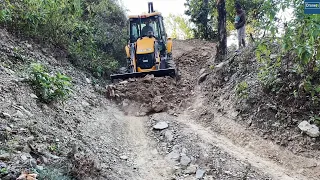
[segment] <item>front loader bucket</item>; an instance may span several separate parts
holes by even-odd
[[[121,79],[123,80],[131,78],[138,78],[143,77],[150,74],[154,75],[156,77],[161,77],[166,76],[175,77],[176,75],[176,70],[172,68],[168,69],[162,69],[153,71],[145,72],[126,73],[124,74],[115,74],[110,76],[112,82],[116,79]]]

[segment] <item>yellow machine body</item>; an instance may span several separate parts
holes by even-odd
[[[129,39],[128,43],[125,47],[126,56],[128,63],[127,73],[111,75],[111,80],[116,79],[125,79],[133,77],[142,77],[148,74],[152,74],[156,76],[175,76],[176,72],[175,66],[172,59],[172,48],[173,44],[172,39],[167,37],[165,30],[163,18],[160,12],[153,12],[153,3],[148,3],[149,12],[141,15],[129,15]],[[145,29],[148,29],[148,34],[145,33]]]

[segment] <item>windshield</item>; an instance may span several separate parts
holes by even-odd
[[[151,17],[149,18],[142,18],[141,21],[141,25],[139,19],[130,19],[130,37],[131,41],[134,41],[141,36],[146,36],[151,33],[157,38],[160,38],[159,20],[157,18]],[[141,33],[140,30],[140,24],[141,26]]]

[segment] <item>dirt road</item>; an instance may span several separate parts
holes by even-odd
[[[169,78],[158,78],[148,77],[140,79],[124,81],[116,85],[107,93],[112,100],[107,100],[105,96],[97,93],[97,87],[90,81],[91,77],[74,67],[68,62],[66,57],[54,58],[54,54],[34,43],[23,42],[1,29],[0,88],[0,111],[2,115],[0,119],[0,129],[1,157],[10,172],[6,179],[15,179],[25,169],[43,168],[50,170],[55,169],[65,173],[61,173],[65,178],[57,177],[57,172],[52,175],[57,179],[67,179],[69,170],[84,179],[137,180],[208,179],[270,179],[281,180],[286,179],[307,180],[320,179],[319,157],[308,157],[303,154],[293,154],[290,149],[276,144],[272,141],[261,137],[237,121],[237,111],[221,97],[217,97],[217,106],[208,103],[210,92],[204,92],[204,89],[216,90],[206,83],[199,83],[199,79],[205,79],[204,75],[212,73],[214,64],[215,44],[195,40],[174,42],[174,58],[181,74],[181,80],[177,82]],[[54,71],[58,70],[72,77],[75,85],[73,97],[67,100],[63,106],[59,104],[47,105],[38,101],[30,85],[22,81],[19,72],[33,59],[37,59]],[[14,56],[16,49],[20,49],[19,59]],[[161,130],[155,130],[154,126],[160,122]],[[76,161],[73,161],[75,157],[86,157]],[[45,170],[39,177],[47,177]],[[36,167],[32,167],[32,162],[37,162]],[[38,159],[39,154],[46,158]]]
[[[127,179],[194,179],[198,178],[211,179],[294,179],[298,180],[309,179],[320,179],[319,160],[295,155],[288,150],[258,136],[233,120],[236,113],[231,107],[229,112],[225,114],[217,112],[209,118],[203,110],[206,108],[205,98],[198,83],[198,79],[205,71],[210,65],[214,64],[213,59],[215,51],[215,44],[202,44],[196,41],[175,41],[174,57],[181,74],[181,81],[175,84],[166,79],[135,80],[118,84],[114,93],[122,100],[127,98],[131,100],[121,105],[124,112],[118,115],[117,119],[124,123],[123,136],[126,137],[129,150],[124,149],[124,153],[128,155],[128,162],[132,162],[136,173],[131,174]],[[161,111],[167,112],[144,116],[150,111],[155,112],[147,108],[156,105],[145,103],[158,98],[162,107]],[[169,127],[161,131],[152,130],[152,126],[159,122],[167,122]],[[135,98],[135,93],[129,93],[133,91],[137,92],[147,90],[149,95],[144,97],[144,101]],[[163,93],[170,93],[175,96],[168,96]],[[171,86],[178,86],[177,90]],[[136,102],[132,106],[129,102]],[[136,87],[137,82],[142,83]],[[97,121],[105,121],[98,118]],[[136,111],[140,112],[137,117]],[[129,166],[128,172],[132,171]],[[150,87],[151,80],[154,81]]]

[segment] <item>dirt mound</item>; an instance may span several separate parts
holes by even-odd
[[[188,107],[190,98],[195,95],[194,89],[200,76],[205,72],[205,68],[201,73],[201,69],[210,65],[209,63],[213,56],[214,52],[210,52],[214,49],[214,43],[203,43],[207,46],[201,47],[197,41],[191,41],[190,43],[192,48],[189,47],[189,52],[180,53],[178,48],[184,48],[188,49],[188,47],[180,47],[179,41],[177,44],[177,50],[174,52],[181,56],[174,58],[176,64],[179,70],[179,74],[182,78],[178,81],[169,77],[154,77],[150,75],[143,78],[131,79],[107,86],[107,97],[115,100],[119,102],[123,101],[125,99],[141,103],[143,107],[143,112],[148,114],[149,113],[168,111],[168,110],[176,112],[187,107]]]
[[[111,85],[107,87],[108,92],[107,96],[116,100],[120,101],[124,99],[127,99],[147,105],[148,109],[144,112],[159,112],[164,111],[170,109],[174,109],[182,104],[184,99],[185,99],[189,96],[189,92],[188,92],[182,88],[180,89],[178,84],[171,78],[167,78],[159,77],[161,78],[156,78],[152,76],[149,76],[144,78],[138,79],[134,79],[127,81],[120,82],[120,83],[115,85]]]

